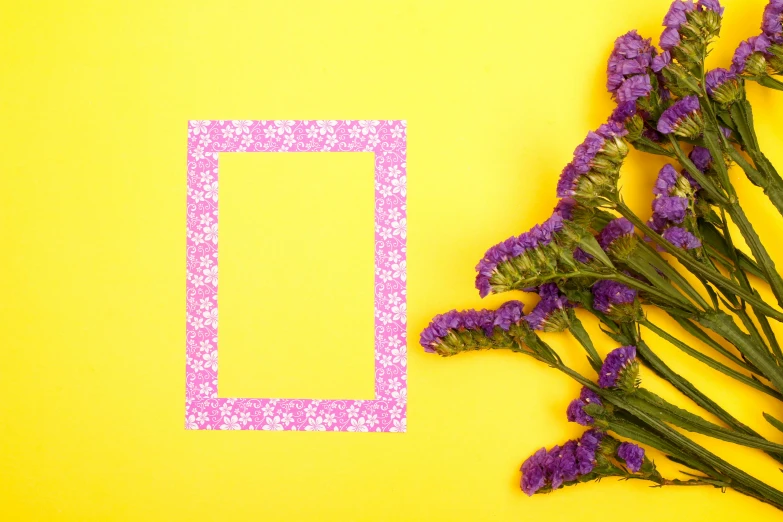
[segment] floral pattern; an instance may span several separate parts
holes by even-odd
[[[232,120],[192,120],[188,126],[187,286],[186,429],[215,430],[405,432],[407,396],[406,281],[406,170],[406,122],[398,120]],[[218,314],[218,166],[220,152],[373,152],[375,156],[375,400],[332,400],[268,398],[224,398],[218,396],[218,355],[217,336]]]

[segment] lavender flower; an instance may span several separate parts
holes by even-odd
[[[611,314],[617,311],[616,309],[621,308],[621,309],[635,306],[635,302],[637,295],[637,291],[621,283],[611,280],[600,280],[593,284],[591,290],[594,298],[593,303],[593,307],[597,310],[606,314]]]
[[[701,112],[699,102],[697,96],[688,96],[681,99],[664,111],[659,120],[657,126],[657,130],[663,134],[669,134],[674,133],[686,137],[694,138],[699,136],[702,132],[703,123],[701,119]]]
[[[626,442],[622,442],[617,451],[617,456],[625,462],[627,467],[631,472],[635,473],[639,471],[644,463],[645,453],[644,449],[632,443]]]
[[[594,404],[600,406],[604,405],[597,394],[587,387],[583,387],[580,393],[580,397],[572,401],[567,408],[567,418],[569,422],[575,422],[584,426],[589,426],[593,424],[595,419],[584,411],[584,408],[589,404]]]
[[[685,229],[681,227],[672,226],[665,230],[662,235],[668,242],[677,247],[688,250],[699,248],[702,246],[701,240]]]
[[[783,43],[783,0],[771,0],[765,8],[763,13],[762,30],[769,39],[777,43]]]
[[[657,218],[674,223],[682,223],[686,216],[689,205],[689,201],[686,197],[674,196],[661,196],[653,200],[652,206],[654,214]]]
[[[638,373],[638,364],[636,360],[636,346],[624,346],[614,350],[607,355],[600,371],[599,384],[602,388],[611,388],[617,386],[623,378],[626,371],[636,364],[636,373]],[[636,376],[632,375],[634,382]]]
[[[609,222],[600,233],[598,237],[598,241],[601,247],[605,250],[611,246],[616,240],[624,236],[629,236],[633,234],[634,230],[633,224],[625,218],[618,218]]]

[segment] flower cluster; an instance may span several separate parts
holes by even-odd
[[[590,132],[582,143],[575,149],[572,162],[563,169],[557,187],[557,193],[560,198],[573,197],[578,201],[589,206],[596,204],[597,200],[611,199],[616,193],[620,167],[628,153],[628,147],[623,138],[627,133],[625,123],[628,119],[627,113],[628,107],[624,107],[624,111],[612,113],[612,117],[595,132]]]
[[[482,298],[494,291],[502,291],[509,288],[510,281],[516,280],[519,275],[533,277],[543,273],[551,272],[553,268],[546,255],[537,255],[537,251],[552,244],[556,234],[564,228],[564,218],[559,212],[555,211],[552,216],[543,223],[518,236],[514,236],[490,248],[485,254],[476,267],[477,274],[475,284]]]
[[[645,454],[644,449],[635,444],[627,442],[622,442],[617,451],[617,456],[625,462],[628,469],[632,472],[637,473],[642,467],[644,462]]]
[[[783,0],[771,0],[763,12],[762,26],[761,27],[764,35],[772,41],[778,43],[783,43]]]
[[[524,462],[521,467],[522,476],[520,485],[522,490],[530,496],[538,492],[548,492],[559,488],[566,484],[575,484],[578,478],[584,477],[592,473],[596,465],[596,453],[604,436],[602,432],[595,430],[589,430],[583,434],[579,440],[570,440],[562,446],[556,446],[548,451],[544,448],[539,449]]]
[[[677,101],[663,112],[657,124],[657,130],[664,135],[669,134],[674,134],[682,137],[694,139],[699,137],[703,133],[704,123],[699,102],[696,96],[691,95],[683,98]]]
[[[559,332],[564,330],[569,327],[570,322],[569,309],[573,306],[564,295],[561,294],[557,286],[553,283],[548,283],[541,286],[538,292],[541,299],[531,312],[524,318],[533,330],[548,332]]]
[[[651,44],[651,39],[643,39],[635,30],[627,33],[617,38],[614,47],[607,64],[607,90],[617,99],[618,103],[634,102],[639,98],[646,96],[651,92],[652,86],[648,72],[656,55],[656,50]]]
[[[699,188],[697,183],[684,172],[679,174],[671,164],[666,164],[660,171],[653,192],[656,196],[652,203],[653,214],[648,225],[655,231],[663,235],[665,239],[677,247],[685,249],[692,249],[701,247],[701,241],[685,228],[681,226],[690,212],[691,206],[695,198],[695,192]],[[706,149],[696,147],[691,154],[692,161],[698,164],[696,168],[707,168],[711,161],[711,157]]]
[[[724,68],[716,68],[706,73],[705,80],[705,85],[708,95],[722,106],[726,107],[742,98],[742,87],[737,78],[737,73],[733,70],[728,70]]]
[[[601,407],[603,404],[598,394],[589,388],[583,387],[580,392],[579,398],[573,400],[569,405],[566,412],[568,421],[577,423],[583,426],[591,426],[595,422],[594,418],[584,411],[585,407],[590,404]]]
[[[442,355],[451,355],[465,346],[465,336],[470,343],[487,344],[492,336],[496,325],[496,313],[489,310],[475,310],[459,311],[453,310],[434,317],[428,327],[423,330],[420,337],[420,343],[427,353],[438,353]],[[520,302],[520,316],[522,311]]]
[[[621,283],[611,280],[600,280],[593,284],[591,289],[593,297],[593,307],[597,310],[610,316],[614,319],[622,322],[631,321],[637,318],[639,310],[637,300],[637,291]]]
[[[636,357],[636,346],[623,346],[610,352],[605,359],[600,371],[598,384],[603,388],[618,388],[625,391],[631,391],[637,387],[638,383],[639,366]]]

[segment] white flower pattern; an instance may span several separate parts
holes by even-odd
[[[406,269],[405,258],[407,230],[406,211],[406,125],[405,121],[385,120],[283,120],[265,121],[243,120],[190,120],[188,130],[187,289],[186,430],[335,431],[366,432],[374,431],[406,432]],[[375,153],[375,259],[375,381],[376,399],[367,400],[234,399],[218,397],[217,297],[218,285],[218,157],[220,152],[286,152],[316,151],[355,152],[369,151]]]

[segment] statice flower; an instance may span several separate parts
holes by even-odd
[[[655,52],[650,39],[643,39],[635,30],[627,33],[617,38],[607,64],[607,89],[621,102],[634,101],[638,98],[649,94],[651,87],[644,92],[644,78],[646,78],[646,85],[649,86],[648,69],[651,65]],[[629,83],[630,79],[636,79]]]
[[[641,469],[644,462],[645,454],[644,449],[632,443],[626,442],[622,442],[617,451],[617,456],[624,461],[627,467],[631,472],[636,473]]]
[[[569,422],[575,422],[583,426],[591,426],[596,420],[583,410],[588,404],[592,404],[601,407],[604,405],[597,393],[586,387],[583,387],[580,393],[580,397],[572,401],[567,408],[567,418]]]
[[[701,11],[709,10],[716,13],[720,16],[722,16],[725,8],[721,6],[719,0],[699,0],[697,4],[697,8]]]
[[[703,147],[695,146],[689,155],[690,160],[694,163],[698,170],[702,172],[706,172],[711,166],[712,162],[712,157],[708,149]]]
[[[558,489],[564,485],[576,484],[580,478],[584,479],[595,469],[597,453],[604,434],[595,430],[589,430],[578,440],[567,441],[563,446],[555,446],[548,451],[544,448],[539,449],[524,462],[521,467],[522,477],[519,486],[529,497],[538,492],[547,492]]]
[[[670,6],[669,10],[665,16],[662,24],[668,28],[679,29],[681,25],[687,23],[686,13],[694,11],[697,7],[693,5],[693,0],[689,0],[685,1],[675,0]]]
[[[689,206],[688,198],[679,196],[662,196],[655,199],[652,204],[654,217],[654,222],[656,219],[678,224],[684,222]]]
[[[652,85],[649,76],[645,74],[643,75],[637,75],[629,78],[620,85],[615,94],[617,98],[618,102],[622,103],[631,101],[635,101],[640,98],[647,96],[652,90]]]
[[[668,241],[668,242],[677,247],[687,250],[700,248],[702,244],[700,239],[687,230],[681,227],[672,226],[663,231],[662,237]]]
[[[509,280],[521,274],[532,275],[548,267],[539,266],[542,262],[548,263],[547,256],[527,255],[541,248],[549,246],[553,241],[557,233],[564,229],[564,217],[558,212],[554,212],[552,216],[543,223],[520,235],[512,237],[490,248],[485,254],[476,267],[477,272],[476,285],[481,297],[485,297],[494,290],[508,290]],[[504,263],[511,263],[514,268],[504,269]],[[493,285],[493,278],[496,284]]]
[[[637,295],[637,291],[624,284],[611,280],[599,280],[590,288],[593,295],[593,307],[597,310],[611,316],[616,319],[624,321],[629,320],[633,320],[637,314],[638,305],[636,301]]]
[[[618,388],[627,392],[632,391],[637,385],[639,369],[636,357],[636,346],[624,346],[614,350],[607,355],[601,368],[598,383],[603,388]]]
[[[494,324],[503,330],[508,331],[512,325],[520,325],[523,318],[523,312],[524,304],[519,301],[508,301],[501,306],[495,313],[495,319]]]
[[[634,230],[633,224],[625,218],[618,218],[609,222],[600,233],[598,237],[598,241],[602,248],[607,249],[619,238],[633,234]]]
[[[699,102],[697,96],[688,96],[679,100],[663,112],[657,124],[657,130],[663,134],[673,134],[689,138],[698,138],[702,133],[704,125],[701,113]]]
[[[764,10],[762,24],[761,28],[764,34],[771,40],[777,43],[783,43],[783,0],[771,0]]]
[[[622,138],[626,134],[624,126],[618,115],[618,119],[612,118],[595,132],[590,131],[584,141],[575,149],[572,162],[563,169],[557,187],[557,194],[559,198],[574,197],[581,203],[589,204],[597,198],[606,198],[616,193],[619,174],[619,169],[628,153],[628,147]]]
[[[669,196],[673,191],[676,188],[679,175],[671,164],[666,164],[659,172],[653,191],[654,194],[662,196]]]
[[[541,299],[531,312],[524,318],[533,330],[548,332],[561,332],[568,328],[570,322],[569,309],[573,306],[565,296],[560,293],[556,285],[552,283],[548,283],[539,287],[539,293]]]
[[[496,318],[495,312],[488,310],[473,310],[459,311],[454,310],[435,316],[427,328],[422,331],[419,342],[427,353],[437,353],[441,355],[452,355],[465,346],[466,341],[480,345],[483,340],[487,345],[493,334]]]
[[[771,43],[770,39],[764,34],[750,38],[740,43],[733,56],[731,70],[734,74],[739,75],[746,72],[752,76],[761,76],[766,74],[767,64],[766,56],[768,56]]]
[[[671,53],[668,49],[655,57],[652,62],[652,70],[657,73],[661,71],[668,65],[672,62],[672,58]],[[677,39],[679,42],[679,34]]]

